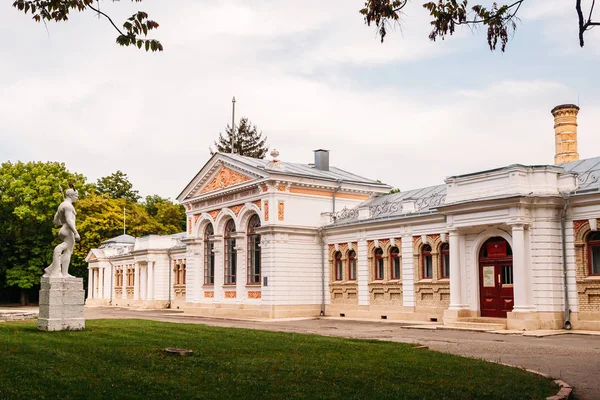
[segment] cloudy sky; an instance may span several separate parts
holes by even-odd
[[[60,161],[92,181],[122,169],[141,193],[175,198],[209,158],[209,145],[231,120],[231,97],[236,95],[236,116],[246,116],[267,135],[270,146],[279,149],[282,161],[312,163],[314,148],[331,149],[331,164],[405,190],[444,182],[444,177],[516,163],[544,164],[553,162],[554,148],[552,106],[580,102],[579,151],[582,158],[600,156],[600,28],[587,34],[585,49],[578,46],[574,0],[525,0],[518,29],[505,54],[489,51],[483,32],[462,31],[444,41],[429,42],[428,17],[419,0],[411,0],[401,24],[381,45],[373,28],[365,27],[358,11],[365,0],[246,1],[210,0],[146,0],[142,3],[101,1],[101,7],[120,24],[132,13],[142,8],[162,25],[155,35],[164,44],[165,52],[151,54],[114,44],[116,33],[108,23],[88,12],[73,16],[69,24],[37,24],[5,2],[0,13],[0,161]]]

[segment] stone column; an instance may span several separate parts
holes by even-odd
[[[93,270],[94,269],[90,268],[88,270],[88,289],[87,293],[88,295],[88,299],[93,299],[93,290],[92,292],[93,284]]]
[[[143,267],[139,267],[140,269],[139,273],[140,279],[140,300],[146,300],[147,298],[147,264]]]
[[[402,246],[401,250],[402,256],[402,273],[403,299],[403,307],[415,307],[415,288],[414,290],[415,274],[413,264],[414,260],[413,251],[413,236],[406,234],[402,236]]]
[[[140,270],[139,263],[135,263],[134,271],[134,289],[133,300],[139,300],[140,298]]]
[[[223,293],[224,273],[224,250],[223,248],[224,244],[223,237],[215,235],[214,245],[215,265],[214,290],[214,295],[213,302],[220,302],[224,297]],[[271,277],[268,279],[271,280]],[[268,283],[271,285],[271,282]]]
[[[148,300],[154,300],[154,266],[155,262],[153,261],[148,261],[147,268],[147,296]]]
[[[461,267],[460,262],[461,256],[460,239],[461,235],[455,230],[451,230],[449,233],[450,279],[450,301],[449,310],[460,310],[468,308],[464,303],[464,299],[462,297],[463,292],[462,288],[463,282],[461,282]]]
[[[533,307],[528,301],[529,298],[528,291],[531,291],[531,284],[528,278],[529,275],[527,270],[531,267],[526,261],[526,244],[523,224],[512,225],[512,232],[513,244],[512,248],[513,252],[513,273],[514,303],[513,312],[523,312],[532,311]]]
[[[122,268],[122,299],[126,299],[127,297],[126,289],[127,285],[127,272],[128,268],[127,265],[123,265]]]
[[[246,234],[243,232],[239,232],[235,235],[236,241],[236,253],[237,259],[236,264],[237,268],[236,273],[236,303],[242,303],[246,298],[247,269]]]
[[[358,302],[359,306],[367,306],[370,304],[370,300],[368,284],[369,279],[368,262],[368,248],[366,238],[360,238],[357,244],[357,274],[358,296]],[[329,252],[327,251],[328,247],[327,245],[325,248],[326,253],[325,260],[325,267],[327,272],[329,269],[329,262],[328,258]],[[326,283],[331,281],[331,276],[326,282]],[[326,290],[328,290],[329,285],[326,284]]]
[[[105,276],[105,267],[101,267],[103,268],[99,269],[99,297],[100,299],[104,299],[105,297],[105,292],[104,294],[105,286],[105,280],[104,282]]]

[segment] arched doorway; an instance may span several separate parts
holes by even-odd
[[[506,318],[508,312],[512,311],[514,303],[513,280],[513,263],[512,250],[509,244],[504,238],[498,237],[492,237],[485,242],[482,246],[479,253],[479,271],[481,314],[482,317],[489,317]]]

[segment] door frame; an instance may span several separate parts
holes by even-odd
[[[503,297],[501,292],[502,286],[499,285],[497,279],[496,279],[499,274],[501,275],[502,266],[513,266],[512,247],[510,243],[506,238],[499,236],[491,236],[484,241],[479,248],[477,255],[478,287],[479,297],[479,313],[481,317],[506,318],[506,312],[509,312],[513,309],[505,310],[501,307]],[[494,266],[494,276],[495,288],[497,291],[496,297],[497,303],[495,315],[484,315],[483,267],[489,267]],[[491,239],[494,239],[506,242],[507,250],[511,248],[511,254],[510,256],[506,254],[502,257],[483,257],[482,254],[484,247]],[[513,305],[514,303],[514,290],[512,284],[509,285],[512,293]]]

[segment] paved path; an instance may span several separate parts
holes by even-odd
[[[543,337],[539,338],[531,337],[502,335],[478,332],[443,330],[421,330],[402,328],[408,324],[386,321],[357,321],[332,318],[271,320],[244,320],[209,318],[193,316],[168,310],[138,310],[102,307],[94,307],[85,309],[86,319],[116,318],[122,319],[135,318],[184,323],[195,323],[213,326],[234,327],[265,330],[316,334],[320,335],[383,340],[408,343],[420,343],[434,350],[464,356],[490,360],[528,368],[546,373],[556,378],[562,379],[575,387],[576,398],[580,400],[600,400],[600,336],[577,335],[573,334]]]

